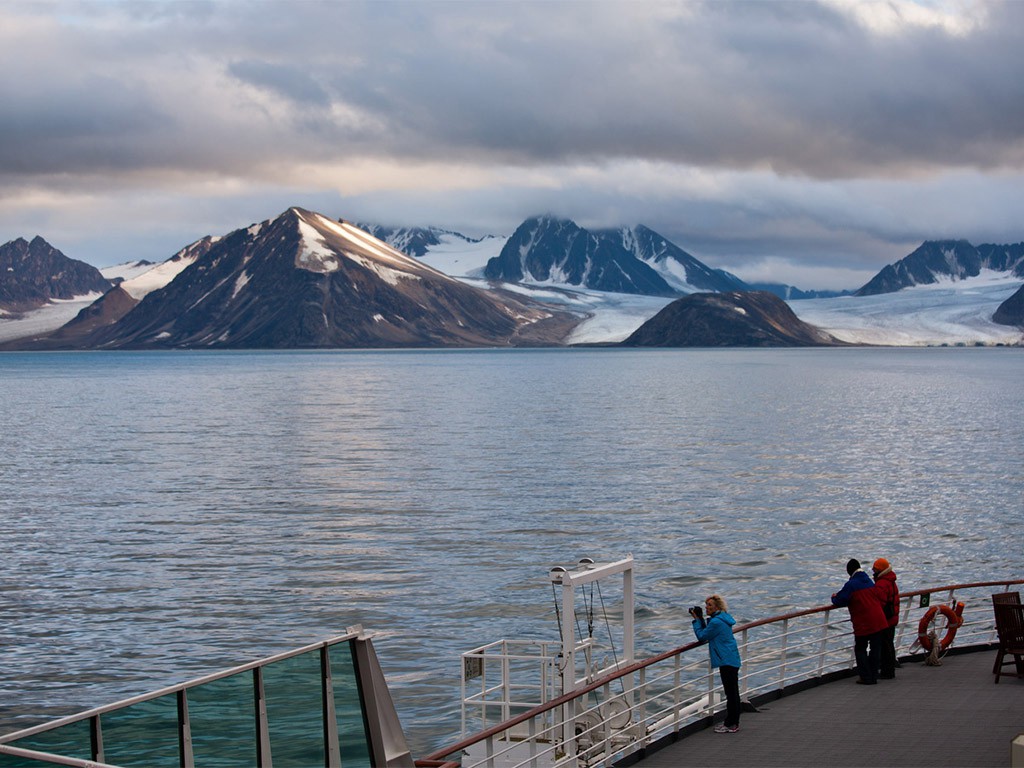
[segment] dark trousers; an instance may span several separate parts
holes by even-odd
[[[896,628],[895,626],[891,626],[880,633],[880,672],[879,677],[884,678],[891,678],[895,677],[896,660],[896,654],[894,645]]]
[[[738,676],[739,671],[738,667],[724,665],[719,667],[719,671],[726,700],[726,715],[724,723],[727,727],[738,726],[740,718],[741,709]]]
[[[855,636],[855,655],[857,671],[862,681],[872,684],[877,682],[877,671],[880,665],[881,643],[882,631],[871,635]]]

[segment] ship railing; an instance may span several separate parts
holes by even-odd
[[[724,705],[716,670],[711,669],[706,648],[693,642],[632,664],[531,708],[508,706],[509,718],[416,761],[418,768],[477,768],[529,768],[611,766],[629,756],[690,731],[707,727]],[[853,634],[848,611],[827,605],[745,623],[734,628],[742,658],[741,697],[752,706],[807,686],[854,674]],[[928,656],[919,645],[919,624],[931,605],[965,603],[961,622],[951,647],[961,649],[989,647],[997,641],[991,594],[1024,584],[1024,579],[960,584],[903,592],[895,640],[898,658],[904,661]],[[946,630],[939,626],[939,638]]]
[[[408,765],[413,763],[371,639],[360,626],[354,626],[344,635],[271,656],[183,683],[0,736],[0,768],[59,765],[81,768],[149,768],[164,765],[192,768],[197,765],[271,766],[276,758],[279,764],[322,765],[326,767]]]

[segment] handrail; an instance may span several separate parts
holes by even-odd
[[[700,642],[692,642],[633,663],[620,670],[607,674],[587,685],[536,706],[505,721],[462,739],[454,744],[436,750],[425,757],[415,761],[418,768],[433,768],[437,766],[457,766],[460,762],[447,759],[449,755],[457,754],[508,731],[517,726],[542,716],[637,672],[642,672],[659,663],[682,655],[700,646]],[[901,592],[900,600],[949,591],[960,591],[990,587],[1006,587],[1024,584],[1024,579],[1008,579],[1002,580],[956,584]],[[827,614],[836,609],[834,605],[823,605],[753,621],[733,627],[734,634],[746,634],[753,629],[818,614]],[[905,609],[901,614],[900,623],[904,625],[907,613]],[[830,625],[826,621],[823,625],[826,633]],[[823,644],[821,653],[829,653]],[[813,675],[803,679],[813,679]]]
[[[93,708],[11,733],[0,735],[0,744],[25,738],[43,732],[125,708],[130,706],[166,696],[261,667],[267,666],[276,662],[358,638],[361,633],[361,629],[352,628],[348,633],[269,656],[233,667],[149,692]]]

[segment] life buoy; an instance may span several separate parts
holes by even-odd
[[[930,652],[932,648],[932,643],[928,632],[930,625],[939,612],[946,617],[947,621],[945,634],[939,642],[939,649],[944,652],[952,643],[958,629],[963,623],[962,613],[964,608],[964,602],[957,602],[955,609],[945,605],[931,607],[920,620],[918,630],[918,642],[922,649]]]

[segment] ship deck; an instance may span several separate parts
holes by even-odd
[[[1011,766],[1011,742],[1024,731],[1024,680],[1004,674],[1014,668],[1007,666],[997,685],[992,670],[996,650],[947,655],[940,666],[927,666],[920,661],[904,661],[895,680],[882,680],[875,686],[856,685],[851,676],[758,705],[758,712],[743,712],[739,733],[722,735],[706,727],[641,757],[641,768],[772,766],[827,766],[831,768],[881,766],[936,768],[943,766]]]

